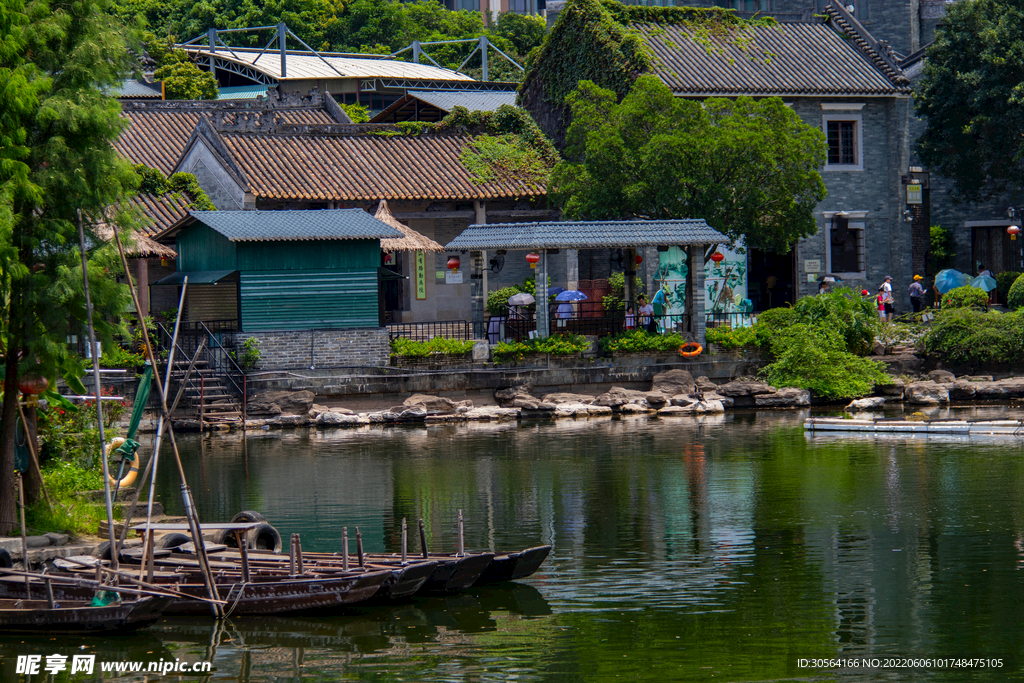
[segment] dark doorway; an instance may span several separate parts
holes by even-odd
[[[796,289],[794,280],[795,272],[795,251],[791,250],[785,254],[750,248],[748,252],[748,296],[753,304],[753,311],[761,311],[794,303]]]
[[[976,275],[982,265],[994,275],[1006,271],[1021,272],[1024,268],[1022,264],[1022,247],[1024,240],[1018,236],[1018,240],[1011,240],[1004,224],[997,226],[976,226],[972,228],[972,255],[971,276]]]

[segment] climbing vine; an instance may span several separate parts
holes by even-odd
[[[778,25],[772,18],[745,20],[722,8],[660,7],[621,4],[612,0],[568,0],[542,46],[531,53],[526,65],[527,71],[519,90],[520,103],[536,115],[542,130],[553,137],[562,147],[570,115],[565,98],[584,80],[588,80],[614,92],[619,101],[627,94],[638,76],[651,71],[657,61],[645,43],[643,31],[649,36],[662,37],[666,35],[665,27],[684,27],[689,36],[708,50],[718,50],[722,40],[748,49],[754,36],[751,27]]]
[[[139,193],[157,195],[167,194],[178,195],[184,194],[191,200],[188,207],[194,210],[216,210],[215,206],[201,187],[193,174],[180,172],[173,174],[170,178],[166,178],[160,170],[136,164],[133,168],[140,179]]]

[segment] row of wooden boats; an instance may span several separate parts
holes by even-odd
[[[211,615],[211,605],[220,605],[222,616],[298,613],[340,613],[353,605],[388,604],[421,595],[442,594],[524,578],[536,572],[552,549],[546,545],[508,553],[394,554],[344,553],[302,553],[299,537],[293,536],[288,555],[248,549],[243,541],[240,548],[228,548],[207,543],[208,562],[216,592],[212,599],[200,565],[189,544],[179,548],[151,550],[145,557],[139,552],[122,552],[119,571],[108,570],[98,558],[84,557],[54,560],[54,571],[34,575],[5,569],[0,577],[0,630],[109,630],[138,628],[152,623],[161,615]],[[123,597],[110,606],[88,605],[88,601],[99,588],[107,589],[111,579],[134,593],[148,593],[152,595]],[[79,613],[77,625],[71,609],[72,604]]]

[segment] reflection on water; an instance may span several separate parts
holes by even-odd
[[[385,608],[357,610],[332,616],[231,620],[219,628],[206,619],[167,619],[142,633],[85,645],[89,650],[138,661],[173,657],[214,663],[213,679],[241,681],[600,681],[620,679],[659,681],[895,680],[962,681],[963,672],[940,668],[836,673],[798,668],[799,658],[914,656],[1002,658],[1000,670],[972,670],[971,680],[1018,680],[1024,567],[1024,452],[1020,441],[941,441],[906,438],[806,438],[802,429],[803,413],[777,412],[659,421],[646,418],[545,423],[322,431],[179,438],[202,519],[222,522],[241,510],[260,510],[286,535],[299,531],[305,549],[337,551],[343,526],[359,527],[368,550],[399,550],[401,521],[424,518],[431,550],[455,549],[457,511],[464,510],[469,549],[517,549],[548,542],[555,549],[539,573],[523,582]],[[25,648],[74,650],[80,643],[0,641],[0,675]],[[159,483],[166,508],[179,508],[174,471],[164,471]],[[967,417],[1007,416],[1006,406],[969,411]]]

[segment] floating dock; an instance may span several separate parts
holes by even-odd
[[[805,419],[804,427],[807,432],[847,432],[889,434],[973,436],[999,436],[1024,438],[1024,419],[1016,420],[958,420],[952,419],[913,421],[900,418],[885,418],[873,420],[859,419],[847,419],[832,417],[812,418]]]

